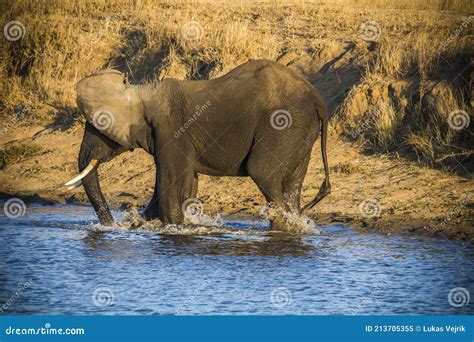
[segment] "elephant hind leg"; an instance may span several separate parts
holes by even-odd
[[[267,202],[268,218],[270,221],[271,228],[277,230],[286,230],[286,224],[284,214],[286,212],[289,210],[285,203],[284,198],[283,189],[281,183],[281,179],[275,182],[269,181],[258,175],[251,175],[251,177],[254,181],[260,190],[263,194]]]
[[[301,214],[301,192],[304,179],[307,172],[308,166],[310,160],[311,154],[309,151],[307,154],[300,162],[293,171],[287,174],[284,183],[284,192],[285,200],[289,207],[292,212],[296,213]]]
[[[268,154],[262,157],[260,151],[250,156],[247,168],[250,176],[264,195],[272,213],[270,218],[272,229],[281,230],[286,230],[290,229],[288,221],[289,215],[298,215],[301,213],[300,208],[300,198],[302,185],[307,169],[310,157],[309,152],[303,157],[298,160],[288,158],[288,162],[282,162],[279,158],[274,155]]]
[[[285,203],[285,197],[283,179],[281,175],[285,168],[284,164],[279,166],[275,165],[274,172],[267,172],[257,167],[249,167],[249,175],[256,184],[266,199],[267,203],[269,217],[272,229],[281,230],[286,230],[286,226],[284,214],[291,210],[286,201]]]

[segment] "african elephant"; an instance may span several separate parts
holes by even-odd
[[[71,188],[82,185],[102,225],[112,225],[114,221],[100,187],[97,170],[98,164],[106,162],[125,151],[142,148],[154,157],[156,165],[156,178],[153,197],[142,215],[147,219],[159,218],[162,222],[175,224],[183,222],[182,202],[196,196],[198,174],[218,176],[250,176],[264,195],[267,201],[286,211],[299,213],[304,209],[313,206],[330,192],[329,174],[326,150],[328,119],[327,108],[321,95],[312,85],[296,73],[285,66],[268,60],[254,60],[245,63],[223,76],[212,80],[191,81],[171,79],[140,85],[131,85],[126,82],[123,73],[110,69],[97,72],[79,81],[77,85],[77,105],[87,120],[78,160],[80,174],[65,184]],[[322,159],[324,164],[325,178],[316,197],[301,210],[300,206],[300,195],[303,181],[306,174],[312,148],[321,130]],[[279,222],[276,218],[272,223],[278,228]]]

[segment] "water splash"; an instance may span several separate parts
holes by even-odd
[[[284,210],[278,206],[272,203],[267,204],[260,210],[259,215],[264,218],[270,221],[275,220],[280,220],[284,222],[285,231],[295,234],[315,234],[319,235],[321,232],[313,227],[317,226],[314,221],[309,217],[299,213],[296,211],[290,211]]]
[[[123,212],[124,220],[119,223],[115,223],[115,225],[106,227],[99,224],[93,225],[94,230],[107,231],[120,231],[153,232],[166,235],[220,235],[224,234],[241,235],[260,235],[267,234],[268,230],[256,229],[256,228],[241,230],[224,226],[224,221],[220,215],[213,217],[207,215],[203,215],[199,218],[192,218],[191,223],[179,224],[164,224],[159,220],[145,220],[139,212],[137,208],[132,208],[127,211]]]
[[[145,220],[138,210],[138,208],[133,207],[126,211],[122,212],[123,220],[111,226],[103,226],[99,224],[92,225],[93,229],[99,231],[120,231],[149,232],[167,235],[222,235],[226,234],[237,235],[258,235],[281,234],[281,230],[266,229],[258,228],[250,228],[240,229],[233,227],[230,222],[227,227],[223,218],[218,214],[214,216],[203,214],[196,217],[187,218],[183,224],[163,224],[159,219],[153,220]],[[286,213],[285,220],[289,228],[282,233],[320,235],[320,231],[315,229],[315,224],[311,219],[305,216],[290,213]],[[274,208],[269,208],[268,213],[265,218],[271,220]]]

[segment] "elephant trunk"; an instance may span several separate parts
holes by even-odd
[[[82,182],[82,184],[89,200],[96,212],[100,223],[105,226],[113,225],[114,221],[107,203],[101,189],[98,177],[98,171],[97,171],[100,161],[91,158],[91,151],[86,139],[81,146],[78,162],[79,171],[82,173],[77,178],[83,176],[82,180],[78,180],[78,182]]]
[[[95,169],[85,177],[82,181],[83,186],[89,200],[95,210],[99,220],[100,224],[106,226],[110,226],[114,224],[114,220],[111,214],[110,210],[102,192],[100,186],[97,169]]]
[[[71,189],[81,185],[82,184],[89,200],[95,210],[101,224],[105,226],[110,226],[114,224],[114,220],[112,216],[108,205],[105,199],[100,186],[98,175],[98,167],[101,162],[106,162],[126,149],[111,141],[91,125],[86,123],[85,131],[79,154],[78,163],[80,174],[65,184]]]

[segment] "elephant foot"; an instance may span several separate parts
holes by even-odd
[[[302,215],[298,212],[283,212],[273,216],[270,220],[270,226],[272,230],[293,234],[298,234],[309,233],[313,231],[314,225],[313,221],[307,217]]]
[[[155,208],[153,208],[147,207],[143,212],[141,216],[146,220],[149,221],[157,219],[159,219],[159,210]]]
[[[270,227],[272,230],[281,231],[287,231],[289,230],[288,223],[286,217],[284,213],[279,211],[275,211],[277,212],[273,212],[270,218]]]

